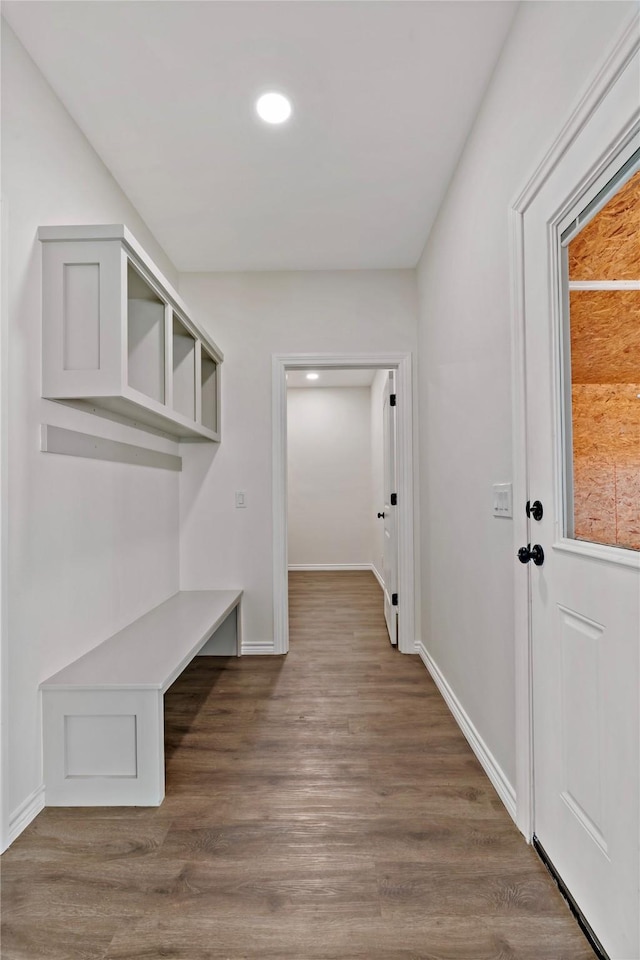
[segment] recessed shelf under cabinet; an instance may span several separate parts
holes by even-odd
[[[189,316],[186,305],[124,225],[81,226],[40,227],[38,235],[43,245],[43,397],[61,401],[90,401],[96,408],[116,413],[140,424],[160,429],[181,439],[220,441],[220,366],[224,357],[218,347]]]

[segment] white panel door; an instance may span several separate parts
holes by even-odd
[[[397,568],[398,562],[396,505],[395,500],[397,496],[396,459],[396,418],[395,395],[395,375],[390,371],[385,389],[383,403],[384,522],[383,569],[384,591],[384,613],[391,644],[397,646],[397,619],[398,615],[397,594]]]
[[[534,742],[534,833],[611,960],[636,960],[640,957],[639,762],[639,718],[640,568],[638,551],[573,539],[571,461],[566,448],[571,449],[571,419],[562,416],[571,389],[561,355],[570,349],[564,328],[568,298],[562,294],[562,252],[559,238],[571,212],[595,197],[617,168],[599,160],[615,143],[619,167],[638,145],[619,139],[637,113],[640,72],[636,55],[557,166],[524,215],[524,274],[527,374],[527,432],[529,496],[544,505],[542,520],[529,519],[529,541],[544,549],[544,563],[523,568],[522,575],[530,577]]]

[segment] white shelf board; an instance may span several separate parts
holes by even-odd
[[[41,424],[41,448],[43,452],[116,462],[178,471],[182,471],[182,458],[179,456],[147,448],[48,424]]]
[[[139,425],[152,427],[166,435],[185,441],[206,439],[219,442],[220,438],[219,434],[173,410],[169,416],[164,406],[130,387],[125,387],[126,394],[121,396],[100,396],[55,398],[56,402],[67,403],[85,410],[95,407],[96,414],[103,410],[116,415],[135,427]]]
[[[42,690],[71,690],[150,689],[164,692],[180,674],[217,628],[238,604],[242,595],[242,590],[225,590],[221,591],[180,591],[42,683]]]

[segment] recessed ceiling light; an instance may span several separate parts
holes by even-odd
[[[275,92],[269,92],[259,97],[256,103],[256,110],[261,119],[267,123],[272,124],[281,124],[287,121],[291,115],[292,111],[292,105],[288,98],[282,94]]]
[[[319,374],[315,373],[307,373],[306,375],[306,379],[311,380],[315,380],[319,379]]]

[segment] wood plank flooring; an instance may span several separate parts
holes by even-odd
[[[394,652],[386,639],[380,588],[371,573],[295,573],[290,578],[291,650],[287,657],[197,658],[166,695],[167,797],[161,808],[46,809],[2,858],[2,960],[344,960],[592,960],[594,956],[544,868],[514,827],[419,659]]]

